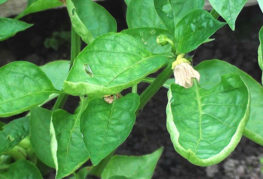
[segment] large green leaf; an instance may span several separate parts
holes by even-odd
[[[117,93],[140,82],[144,77],[156,71],[167,63],[167,58],[159,55],[153,55],[148,51],[145,48],[140,42],[129,35],[122,33],[109,33],[111,34],[104,35],[98,38],[81,52],[76,59],[67,79],[64,84],[64,90],[68,93],[74,95],[97,94],[95,95],[113,94]]]
[[[192,11],[198,9],[202,9],[204,5],[204,0],[154,0],[154,2],[155,8],[158,14],[168,29],[170,29],[173,33],[177,23],[187,14]]]
[[[258,0],[258,3],[261,10],[263,13],[263,1],[262,0]]]
[[[126,19],[127,23],[129,28],[142,28],[146,27],[157,28],[166,29],[165,25],[164,24],[158,15],[155,9],[154,4],[154,0],[131,0],[128,5]]]
[[[14,36],[16,34],[19,32],[23,31],[31,27],[33,25],[31,24],[25,23],[25,22],[10,18],[0,18],[0,41],[2,41]]]
[[[114,150],[122,143],[124,142],[129,135],[132,129],[135,122],[136,116],[135,114],[140,102],[140,97],[136,94],[132,93],[115,101],[111,104],[109,104],[102,99],[95,99],[89,102],[87,109],[83,113],[81,117],[81,130],[83,134],[85,143],[90,154],[91,162],[92,160],[93,165],[96,165]]]
[[[158,161],[162,153],[163,149],[164,148],[161,148],[150,154],[141,156],[130,156],[116,155],[112,157],[106,166],[102,174],[102,179],[151,179]]]
[[[19,160],[17,161],[11,165],[7,172],[3,173],[0,174],[0,177],[3,179],[43,179],[43,178],[39,170],[34,165],[34,164],[26,160]]]
[[[83,136],[80,130],[80,116],[83,109],[82,108],[79,113],[75,115],[72,115],[62,110],[59,110],[53,113],[53,121],[56,133],[58,145],[57,155],[58,165],[57,173],[56,177],[58,178],[62,178],[72,173],[76,170],[89,159],[89,153],[87,149],[83,140]],[[81,108],[85,107],[81,106]]]
[[[212,6],[216,11],[217,12],[224,18],[229,25],[232,30],[235,30],[235,22],[237,18],[237,17],[244,6],[246,4],[247,0],[209,0]]]
[[[23,61],[17,61],[8,64],[0,68],[0,117],[5,117],[14,115],[26,111],[35,106],[41,104],[47,100],[51,94],[56,92],[52,84],[45,74],[41,71],[39,67],[31,63]]]
[[[25,10],[16,17],[18,19],[19,19],[29,14],[30,14],[42,11],[53,8],[63,5],[63,3],[59,0],[36,0],[29,2],[29,3]]]
[[[98,4],[94,2],[91,0],[67,0],[67,6],[68,10],[74,30],[78,33],[83,40],[83,41],[87,43],[91,43],[96,37],[104,34],[108,32],[116,32],[117,30],[117,25],[115,20],[108,11]]]
[[[251,96],[251,106],[249,120],[246,126],[244,133],[244,135],[255,142],[260,144],[263,145],[263,133],[262,129],[263,123],[263,111],[262,113],[263,105],[263,87],[255,80],[250,76],[236,67],[226,62],[218,60],[208,60],[210,61],[205,61],[201,63],[196,67],[199,72],[200,72],[201,76],[200,84],[205,87],[208,87],[215,83],[217,83],[220,81],[220,77],[225,74],[234,73],[238,73],[248,88]]]
[[[30,128],[30,140],[34,151],[37,156],[42,162],[51,167],[56,168],[57,168],[57,162],[56,155],[57,145],[54,127],[52,121],[52,112],[46,109],[38,107],[31,109]]]
[[[225,24],[213,18],[213,16],[206,11],[204,10],[196,10],[189,13],[180,20],[177,24],[175,28],[175,33],[176,47],[177,53],[186,53],[191,51],[195,49],[200,45],[208,40],[208,38],[212,35],[220,28]]]
[[[260,44],[258,50],[258,60],[259,66],[262,71],[263,72],[263,44],[262,46],[263,42],[263,26],[260,30],[259,34],[259,38]],[[263,73],[262,74],[262,80],[261,80],[263,84]]]
[[[28,117],[24,117],[17,119],[16,119],[7,124],[3,126],[0,132],[0,153],[8,151],[10,149],[11,149],[21,142],[25,137],[29,135],[29,117],[27,116]]]
[[[54,61],[46,64],[42,66],[41,67],[41,68],[45,73],[49,79],[50,79],[54,86],[57,90],[61,90],[69,72],[70,64],[70,62],[66,60],[57,60],[59,61]]]
[[[157,43],[157,37],[160,35],[164,35],[170,38],[170,39],[174,39],[172,38],[168,31],[162,29],[150,28],[138,28],[134,29],[128,29],[121,32],[124,33],[125,33],[130,35],[142,42],[147,50],[154,54],[167,54],[171,52],[171,47],[169,44],[162,46],[161,45]]]
[[[187,89],[176,84],[172,84],[168,93],[167,118],[167,127],[171,137],[175,150],[192,163],[201,166],[206,166],[218,163],[228,156],[232,152],[239,142],[241,138],[247,121],[249,116],[249,112],[250,102],[248,90],[244,83],[239,76],[231,74],[227,76],[223,76],[220,83],[212,87],[207,88],[203,88],[195,81],[193,87]]]

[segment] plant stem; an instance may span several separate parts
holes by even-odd
[[[136,85],[135,84],[132,88],[132,93],[137,93],[138,86]]]
[[[217,19],[221,16],[215,11],[217,10],[213,9],[210,11],[210,14],[216,19]]]
[[[143,108],[148,102],[159,90],[166,81],[168,79],[169,79],[172,74],[171,64],[170,64],[166,66],[166,67],[158,76],[147,88],[140,96],[140,100],[141,102],[139,107],[137,111],[137,114],[140,110],[144,109]]]
[[[70,68],[71,68],[73,64],[76,57],[80,51],[81,47],[81,40],[80,38],[74,30],[75,29],[71,28],[71,51]],[[57,99],[55,105],[53,106],[53,110],[55,110],[59,108],[62,108],[66,102],[68,98],[68,95],[66,94],[60,94]]]

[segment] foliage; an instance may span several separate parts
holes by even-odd
[[[65,4],[72,24],[71,37],[71,59],[54,61],[41,66],[25,61],[15,61],[0,67],[0,116],[4,122],[0,126],[0,177],[10,179],[30,178],[41,179],[45,168],[52,168],[56,170],[56,178],[63,178],[72,174],[71,179],[83,179],[90,175],[94,175],[103,179],[114,179],[119,178],[132,179],[136,178],[149,179],[153,176],[154,170],[163,151],[162,147],[151,154],[140,156],[127,156],[114,154],[118,147],[128,138],[136,121],[136,117],[162,86],[168,88],[167,119],[167,128],[176,151],[190,162],[200,166],[207,166],[222,162],[235,148],[243,135],[263,146],[262,118],[263,96],[263,87],[246,73],[234,66],[221,60],[205,60],[194,68],[189,53],[195,50],[201,45],[209,42],[212,35],[227,23],[234,31],[236,18],[244,6],[246,0],[210,0],[213,10],[209,12],[203,9],[205,0],[125,0],[127,7],[127,22],[128,28],[118,33],[116,20],[104,7],[90,0],[67,0]],[[0,41],[10,38],[16,34],[33,26],[19,19],[29,14],[64,5],[60,0],[28,0],[28,5],[24,11],[15,18],[0,18]],[[63,107],[69,95],[79,96],[79,104],[74,113],[66,112]],[[261,29],[259,37],[261,43],[258,50],[258,60],[260,68],[263,69],[263,30]],[[137,85],[143,82],[151,83],[142,93],[137,93]],[[53,109],[46,109],[43,105],[57,97]],[[60,44],[51,38],[45,43],[55,49]],[[19,114],[20,117],[8,123],[4,118]],[[67,39],[63,34],[54,34],[52,38]],[[81,39],[86,43],[86,47],[80,51]],[[227,22],[222,22],[216,19],[220,16]],[[157,78],[148,78],[156,72]],[[173,71],[177,79],[171,79]],[[0,4],[6,2],[0,0]]]

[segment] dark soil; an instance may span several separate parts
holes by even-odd
[[[206,168],[193,165],[176,153],[173,147],[166,129],[166,115],[165,110],[167,102],[166,89],[161,89],[147,105],[139,116],[131,134],[125,143],[121,145],[117,152],[121,154],[138,155],[146,154],[151,152],[164,145],[164,151],[158,165],[153,179],[204,179],[208,178],[223,179],[233,178],[252,179],[258,179],[263,177],[260,173],[260,167],[259,158],[263,153],[263,148],[245,138],[243,138],[234,152],[225,160],[220,164]],[[51,10],[28,16],[23,19],[27,22],[35,24],[32,28],[15,36],[8,40],[0,43],[0,66],[16,60],[26,60],[39,65],[42,65],[50,61],[69,58],[69,36],[67,37],[70,27],[70,23],[65,9]],[[263,16],[258,7],[254,6],[245,9],[238,18],[236,31],[232,32],[227,25],[214,35],[215,41],[211,42],[200,47],[194,52],[194,63],[196,64],[205,59],[219,59],[227,61],[237,66],[251,75],[260,82],[261,74],[257,63],[258,33],[260,28],[263,24]],[[113,0],[102,4],[116,17],[120,30],[126,27],[124,16],[124,9],[120,0]],[[44,46],[45,41],[51,40],[56,43],[56,50]],[[75,97],[67,103],[71,106],[66,109],[72,112],[77,103]],[[139,88],[140,91],[147,86],[143,83]],[[58,34],[66,34],[62,37]],[[54,31],[59,33],[53,33]]]

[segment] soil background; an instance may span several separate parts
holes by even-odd
[[[166,115],[165,110],[167,102],[167,89],[161,89],[152,99],[147,105],[139,116],[132,132],[128,139],[119,148],[117,153],[121,154],[136,155],[146,154],[151,152],[164,145],[164,152],[158,164],[153,179],[205,179],[209,178],[220,179],[258,179],[263,178],[260,171],[260,164],[259,160],[263,152],[263,147],[256,144],[243,137],[243,138],[233,153],[225,160],[219,164],[209,167],[200,167],[192,165],[178,154],[174,150],[168,133],[166,129]],[[65,8],[64,8],[37,13],[24,17],[23,20],[35,25],[26,31],[20,33],[8,40],[0,43],[0,66],[16,60],[24,60],[32,62],[38,65],[42,65],[50,61],[61,59],[69,59],[70,45],[70,22]],[[261,72],[257,63],[257,50],[259,45],[258,34],[260,28],[263,24],[263,15],[258,6],[252,6],[244,9],[238,18],[236,26],[236,31],[232,32],[228,26],[225,26],[214,35],[215,41],[205,44],[200,47],[193,53],[195,64],[207,59],[219,59],[227,61],[245,71],[260,82]],[[101,3],[117,19],[119,31],[127,27],[125,20],[125,6],[122,0],[109,0]],[[67,111],[73,111],[77,103],[77,98],[71,98],[67,103]],[[141,92],[147,85],[143,84],[138,87]],[[49,175],[44,178],[51,178],[55,175]]]

